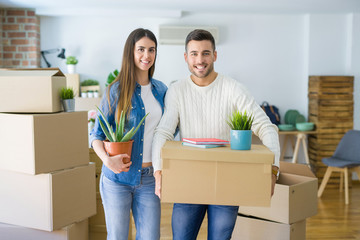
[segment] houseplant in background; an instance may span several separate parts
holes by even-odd
[[[73,74],[76,72],[76,65],[78,62],[78,61],[75,56],[68,56],[66,59],[66,61],[68,73]]]
[[[230,139],[231,149],[236,150],[251,150],[252,133],[251,129],[254,118],[252,114],[247,114],[245,110],[243,114],[239,111],[235,111],[229,118],[227,122],[231,129],[230,131],[231,141]]]
[[[63,107],[65,112],[74,112],[75,108],[75,105],[74,92],[72,88],[62,88],[60,91],[60,96],[62,101]]]
[[[116,68],[114,71],[109,73],[106,84],[105,85],[106,87],[112,83],[116,78],[118,76],[119,72]]]
[[[122,162],[126,163],[130,162],[133,141],[132,138],[134,136],[149,113],[144,116],[136,128],[132,127],[126,134],[125,129],[125,114],[121,111],[119,122],[116,119],[115,123],[116,127],[114,132],[112,127],[106,119],[102,111],[97,107],[98,110],[102,118],[102,120],[98,114],[99,123],[102,130],[106,136],[107,140],[103,141],[105,150],[108,154],[110,156],[121,154],[127,154],[130,158],[124,158]]]
[[[99,92],[100,90],[100,86],[98,81],[93,79],[86,79],[80,83],[80,87],[81,93],[86,92],[87,92],[86,98],[87,97],[94,97],[94,92],[97,91]]]

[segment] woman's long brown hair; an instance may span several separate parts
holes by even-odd
[[[115,80],[108,86],[107,97],[109,106],[111,106],[112,106],[110,102],[110,90],[112,85],[119,81],[119,98],[116,109],[116,118],[118,122],[120,117],[121,111],[128,114],[131,107],[131,100],[135,89],[136,83],[136,79],[135,70],[136,68],[134,60],[134,53],[135,43],[145,36],[155,43],[156,52],[157,54],[157,41],[155,36],[150,30],[139,28],[131,32],[126,41],[124,48],[122,63],[121,69],[119,74]],[[154,63],[150,68],[148,74],[150,79],[153,75],[155,68],[156,57],[155,55]],[[112,108],[110,107],[110,112]]]

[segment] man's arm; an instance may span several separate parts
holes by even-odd
[[[155,131],[152,146],[152,162],[154,170],[154,175],[156,183],[155,189],[155,193],[160,199],[161,195],[161,170],[162,168],[161,149],[167,140],[174,140],[174,134],[178,125],[179,121],[179,111],[176,93],[176,90],[170,86],[166,94],[165,99],[165,106],[164,113]]]

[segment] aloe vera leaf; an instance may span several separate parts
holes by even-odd
[[[133,128],[125,135],[122,141],[126,142],[125,141],[125,140],[127,141],[131,139],[136,133],[141,125],[142,124],[149,113],[147,113],[142,119],[138,125],[137,126],[135,130],[133,130]]]
[[[113,138],[106,128],[99,116],[98,115],[99,122],[102,129],[104,133],[109,140],[110,142],[114,142],[114,139]]]
[[[113,138],[114,141],[115,139],[115,134],[109,123],[106,119],[103,113],[99,108],[99,107],[96,106],[104,121],[106,125],[109,132]],[[99,120],[102,120],[100,118],[99,116]],[[102,121],[98,121],[100,122]],[[110,139],[109,140],[110,142]]]
[[[134,127],[130,129],[125,135],[122,139],[121,142],[126,142],[130,140],[133,136],[135,134],[134,129]]]
[[[117,143],[118,142],[120,142],[123,137],[124,129],[124,116],[123,111],[121,111],[119,123],[117,123],[116,136]]]

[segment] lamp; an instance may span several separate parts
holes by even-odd
[[[45,56],[47,54],[59,52],[61,52],[56,56],[63,59],[67,58],[65,56],[65,49],[63,48],[56,48],[58,49],[53,49],[41,51],[41,54],[47,66],[47,67],[51,67],[51,65],[47,60]]]

